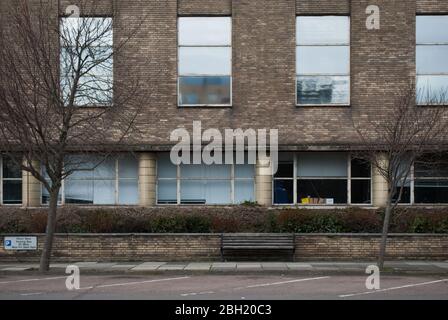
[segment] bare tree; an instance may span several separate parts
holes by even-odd
[[[448,102],[446,91],[435,92],[429,88],[416,90],[415,85],[411,84],[402,89],[397,90],[394,95],[394,105],[382,115],[375,115],[374,119],[365,117],[352,110],[352,118],[355,129],[361,141],[363,151],[355,153],[356,157],[369,162],[376,171],[387,183],[387,193],[378,261],[379,268],[383,270],[386,251],[388,233],[391,216],[397,206],[402,200],[405,189],[410,184],[412,166],[417,161],[434,161],[427,157],[423,160],[425,155],[440,152],[445,149],[448,143],[448,110],[442,106]],[[416,101],[425,102],[423,104]]]
[[[78,170],[85,168],[83,157],[74,157],[69,154],[100,154],[101,158],[95,165],[104,160],[111,152],[119,150],[134,129],[134,124],[142,102],[146,99],[137,79],[129,76],[125,82],[113,78],[114,61],[124,61],[123,49],[130,38],[134,36],[139,26],[129,31],[107,17],[60,17],[59,9],[44,1],[34,1],[31,6],[27,0],[11,1],[0,32],[0,149],[20,167],[40,181],[49,194],[49,200],[46,236],[40,262],[40,271],[47,271],[49,267],[58,208],[58,197],[63,180]],[[93,9],[80,6],[81,13]],[[133,72],[127,67],[128,75]]]

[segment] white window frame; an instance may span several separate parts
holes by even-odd
[[[138,204],[122,204],[119,202],[120,196],[120,190],[119,185],[120,181],[136,181],[138,187],[139,183],[139,175],[137,175],[137,179],[133,178],[120,178],[119,173],[119,162],[120,158],[119,156],[114,159],[115,175],[114,179],[98,178],[88,178],[74,179],[81,181],[114,181],[114,203],[108,204],[98,204],[90,203],[86,204],[78,203],[80,204],[74,203],[66,203],[65,194],[65,186],[66,180],[70,180],[70,177],[62,180],[61,185],[60,194],[61,192],[61,199],[58,203],[58,205],[83,206],[138,206]],[[41,198],[40,196],[42,206],[47,206],[48,204],[43,201],[43,193],[44,187],[41,183]]]
[[[233,20],[231,16],[216,16],[216,18],[221,18],[226,17],[230,19],[230,45],[183,45],[179,44],[179,40],[177,44],[178,47],[177,52],[177,104],[179,108],[202,107],[232,107],[233,103],[233,40]],[[230,102],[227,104],[180,104],[180,79],[183,77],[230,77]],[[230,48],[231,53],[230,56],[230,74],[212,74],[214,75],[206,74],[180,74],[180,52],[181,48]],[[177,21],[177,38],[179,39],[179,19],[186,16],[178,16]],[[195,18],[207,17],[209,16],[195,16]]]
[[[349,40],[348,44],[346,43],[324,44],[297,44],[297,33],[300,31],[296,29],[296,36],[295,40],[296,52],[295,59],[297,59],[297,53],[299,47],[311,47],[309,46],[318,47],[348,47],[349,50],[348,73],[346,74],[329,73],[299,74],[297,68],[297,60],[295,66],[295,101],[296,107],[335,107],[340,106],[347,107],[351,105],[351,31],[351,17],[343,14],[343,17],[347,17],[349,21],[348,26],[348,30]],[[299,103],[298,98],[298,76],[343,76],[348,77],[349,82],[348,85],[348,103],[336,103],[314,104],[303,104]],[[336,15],[317,15],[313,17],[330,17]],[[297,25],[297,19],[301,17],[307,17],[303,15],[297,15],[296,18],[296,27]]]
[[[333,207],[356,206],[372,206],[373,192],[372,178],[373,170],[372,166],[370,166],[370,177],[359,177],[351,178],[351,161],[353,157],[352,153],[347,153],[347,177],[297,177],[297,168],[298,164],[299,154],[295,152],[293,155],[293,177],[280,177],[276,178],[273,174],[272,177],[272,206],[288,206],[311,207]],[[313,179],[338,180],[347,180],[347,203],[337,204],[303,204],[298,201],[297,196],[297,187],[298,181],[303,180],[311,180]],[[361,204],[357,203],[351,203],[351,180],[370,180],[370,202]],[[293,181],[293,203],[289,203],[281,204],[274,203],[275,183],[278,180],[286,180]]]
[[[253,181],[254,201],[256,196],[255,169],[255,165],[252,165],[253,174],[253,178],[239,178],[235,177],[235,164],[229,164],[230,168],[230,178],[194,178],[182,178],[181,173],[181,165],[176,165],[176,177],[168,178],[163,178],[159,177],[158,172],[158,162],[157,160],[156,168],[157,172],[156,183],[156,200],[157,205],[166,206],[180,205],[193,206],[221,205],[223,206],[228,205],[237,205],[241,203],[235,203],[235,181]],[[181,198],[181,182],[189,180],[196,181],[229,181],[231,190],[230,195],[230,202],[226,204],[196,204],[182,203]],[[158,195],[159,181],[176,181],[176,203],[159,203]]]

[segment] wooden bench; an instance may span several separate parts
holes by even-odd
[[[293,261],[295,245],[294,246],[295,239],[294,234],[269,234],[261,233],[257,234],[253,233],[241,233],[237,234],[222,234],[221,252],[222,260],[225,261]]]

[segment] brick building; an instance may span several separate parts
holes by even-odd
[[[143,136],[129,146],[128,150],[106,160],[104,164],[88,173],[76,173],[64,182],[61,194],[61,204],[108,205],[138,205],[142,206],[188,204],[223,205],[254,201],[266,206],[277,205],[331,206],[342,205],[383,206],[387,186],[378,173],[350,156],[359,143],[351,118],[353,114],[381,119],[382,114],[394,106],[393,92],[412,78],[439,88],[448,87],[448,1],[444,0],[187,0],[101,0],[93,15],[110,17],[113,21],[132,25],[144,20],[141,29],[126,48],[129,59],[116,68],[126,68],[126,64],[132,64],[148,90],[155,90],[137,121]],[[234,165],[172,165],[168,155],[171,148],[170,133],[178,127],[191,131],[193,121],[201,121],[203,128],[279,129],[279,169],[274,176],[269,174],[269,159],[259,159],[256,164]],[[1,204],[8,205],[39,206],[45,204],[48,197],[33,177],[19,172],[4,158],[2,162]],[[402,203],[411,204],[448,204],[448,178],[443,169],[428,176],[415,167]],[[376,4],[380,11],[380,30],[369,30],[366,26],[366,7]],[[60,0],[59,7],[61,17],[67,5],[77,2]]]

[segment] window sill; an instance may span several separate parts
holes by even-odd
[[[210,105],[203,104],[199,105],[178,105],[178,108],[193,108],[191,109],[198,108],[232,108],[232,105],[220,105],[222,104],[216,105]]]
[[[345,108],[349,108],[352,106],[349,104],[296,104],[296,107],[299,108],[307,108],[309,107],[316,108],[314,107],[330,108],[340,107]]]

